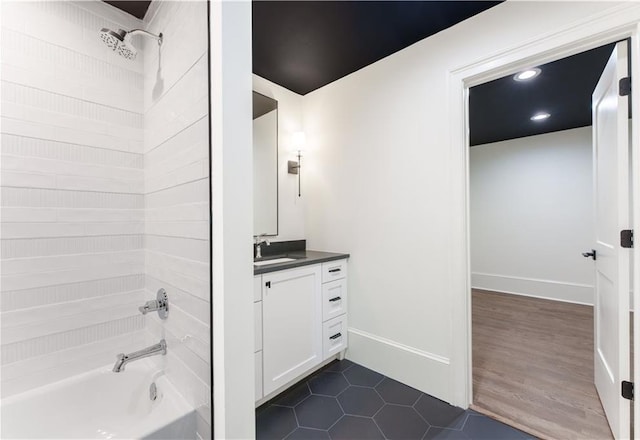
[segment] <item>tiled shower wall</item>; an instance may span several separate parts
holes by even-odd
[[[116,56],[102,44],[98,34],[102,27],[130,29],[143,26],[141,22],[101,2],[45,2],[2,1],[1,116],[1,191],[0,294],[2,398],[113,362],[116,353],[137,349],[145,344],[144,319],[136,309],[144,300],[144,166],[143,59],[132,62]]]
[[[210,438],[211,388],[210,344],[209,183],[208,56],[207,6],[205,1],[164,1],[153,2],[145,18],[147,29],[154,33],[164,33],[161,53],[153,40],[145,40],[144,61],[144,115],[145,137],[144,141],[145,237],[145,288],[148,298],[154,298],[160,286],[168,292],[171,307],[168,319],[160,320],[156,314],[150,315],[147,322],[151,343],[162,337],[166,338],[169,349],[166,357],[153,359],[163,365],[168,377],[198,411],[198,433],[203,438]]]

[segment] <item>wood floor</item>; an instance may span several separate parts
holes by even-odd
[[[593,311],[592,307],[478,290],[474,290],[472,296],[473,324],[473,371],[474,405],[530,429],[531,433],[553,439],[613,439],[593,382]]]

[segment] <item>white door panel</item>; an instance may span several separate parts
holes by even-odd
[[[595,239],[596,260],[594,326],[595,384],[612,431],[616,439],[630,438],[630,402],[621,397],[621,381],[630,379],[629,350],[629,250],[620,247],[619,239],[620,230],[627,228],[629,223],[628,124],[628,98],[618,96],[618,84],[620,79],[627,76],[627,42],[619,42],[616,47],[601,76],[592,97],[594,178]]]

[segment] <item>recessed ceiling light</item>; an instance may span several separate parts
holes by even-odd
[[[524,71],[520,72],[514,76],[514,80],[517,81],[527,81],[532,79],[536,77],[541,73],[541,69],[539,68],[531,68],[533,69],[528,69]]]
[[[538,112],[530,118],[533,121],[539,121],[548,119],[550,116],[550,114],[545,112]]]

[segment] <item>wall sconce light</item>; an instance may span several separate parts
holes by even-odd
[[[292,138],[292,142],[293,150],[297,152],[297,161],[288,161],[288,174],[298,174],[298,196],[301,197],[300,184],[301,157],[301,152],[304,148],[306,144],[306,138],[304,132],[294,132]]]

